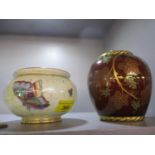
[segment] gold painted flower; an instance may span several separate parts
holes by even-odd
[[[110,89],[109,88],[105,88],[102,92],[102,96],[105,96],[106,97],[110,95]]]
[[[120,92],[121,91],[116,91],[114,95],[109,99],[109,103],[114,105],[114,106],[117,110],[121,110],[120,109],[128,104],[128,95],[125,94]]]
[[[137,74],[133,72],[129,72],[126,76],[124,80],[127,84],[129,87],[129,88],[133,89],[137,89],[137,81],[136,83]]]
[[[131,105],[134,110],[138,110],[140,107],[140,101],[138,100],[133,100],[131,103]]]

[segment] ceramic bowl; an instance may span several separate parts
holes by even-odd
[[[13,113],[21,117],[22,117],[22,123],[47,123],[56,122],[61,120],[61,115],[62,115],[70,111],[73,106],[76,99],[77,93],[75,85],[71,82],[69,73],[63,70],[51,68],[39,68],[36,67],[32,68],[26,68],[17,70],[14,74],[14,77],[7,86],[5,93],[5,99],[8,106]]]

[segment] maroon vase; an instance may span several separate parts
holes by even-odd
[[[141,59],[135,56],[131,52],[124,50],[115,50],[103,53],[98,59],[91,67],[88,77],[88,85],[90,96],[97,110],[101,120],[110,121],[138,121],[143,120],[147,109],[149,104],[151,94],[152,86],[152,82],[151,73],[149,68],[145,62]]]

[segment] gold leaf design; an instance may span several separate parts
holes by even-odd
[[[131,105],[134,110],[138,110],[138,109],[140,106],[140,101],[138,100],[133,100],[131,103]]]
[[[118,73],[117,72],[115,68],[115,64],[116,58],[113,59],[112,67],[114,76],[118,85],[120,86],[121,90],[130,96],[135,99],[138,99],[135,95],[127,91],[123,86],[119,79]]]
[[[137,85],[136,78],[137,74],[133,72],[129,72],[126,76],[124,80],[127,84],[128,84],[129,88],[133,89],[137,89]]]
[[[106,97],[110,95],[110,89],[109,88],[105,88],[102,92],[102,96],[105,96]]]
[[[127,105],[128,103],[128,95],[125,94],[120,92],[121,91],[116,91],[114,95],[109,99],[109,103],[114,105],[114,107],[118,110],[120,110],[122,107]]]

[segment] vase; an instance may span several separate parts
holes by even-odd
[[[5,99],[8,106],[14,114],[18,115],[18,116],[22,117],[22,123],[34,124],[37,123],[50,123],[54,122],[61,121],[61,115],[65,114],[71,110],[75,102],[77,93],[75,85],[71,82],[70,78],[70,74],[67,72],[59,69],[49,68],[38,68],[32,67],[34,68],[26,68],[17,70],[14,74],[14,78],[9,83],[6,88],[5,95]]]
[[[149,68],[147,64],[140,58],[134,55],[130,51],[122,50],[112,50],[103,53],[91,67],[88,77],[88,83],[89,93],[92,100],[96,108],[101,120],[106,121],[138,121],[143,120],[148,107],[151,95],[152,86],[152,82],[151,73]]]

